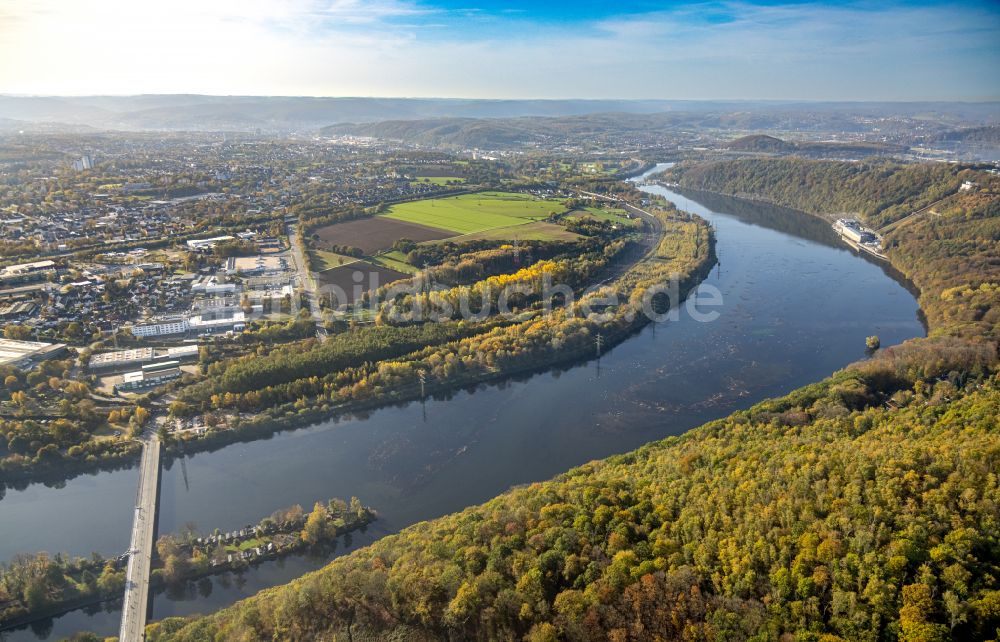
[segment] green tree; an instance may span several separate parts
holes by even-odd
[[[13,324],[9,324],[4,327],[4,337],[13,340],[30,340],[32,333],[32,329],[28,326]]]

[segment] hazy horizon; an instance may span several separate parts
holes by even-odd
[[[101,93],[57,94],[0,92],[0,97],[12,98],[107,98],[174,97],[186,96],[208,98],[263,98],[369,100],[456,101],[483,102],[609,102],[632,103],[675,103],[760,104],[785,104],[850,105],[881,104],[964,103],[976,104],[989,103],[1000,103],[1000,95],[980,98],[950,99],[908,99],[890,100],[868,99],[843,100],[837,99],[785,98],[659,98],[642,97],[632,98],[607,98],[580,96],[560,96],[550,97],[528,96],[502,97],[486,96],[482,97],[435,95],[420,96],[412,95],[371,94],[365,95],[331,94],[220,94],[185,92]]]
[[[452,0],[232,0],[135,3],[124,0],[72,3],[55,0],[0,0],[0,94],[28,96],[117,96],[190,94],[224,96],[419,98],[495,100],[649,100],[823,102],[982,102],[1000,99],[1000,6],[993,2],[962,3],[939,0],[841,3],[781,1],[632,2],[479,2],[475,8]]]

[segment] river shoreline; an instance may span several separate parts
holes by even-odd
[[[545,371],[555,367],[572,365],[588,361],[595,354],[589,347],[557,353],[533,363],[510,367],[494,372],[487,371],[445,382],[407,386],[386,392],[374,399],[347,402],[339,405],[299,412],[289,418],[294,405],[290,403],[268,410],[268,414],[236,429],[214,430],[195,437],[165,441],[163,455],[168,461],[199,452],[212,452],[228,445],[264,439],[271,435],[358,413],[410,402],[426,396],[452,393],[478,386]],[[79,461],[65,470],[26,471],[0,479],[0,498],[5,487],[24,488],[32,483],[65,482],[81,475],[132,468],[139,459],[139,452],[131,452],[120,457],[92,462]],[[681,305],[711,270],[716,262],[714,234],[709,229],[707,254],[693,272],[685,276],[679,285],[680,297],[677,306]],[[610,348],[633,335],[647,325],[650,320],[640,313],[633,323],[623,331],[605,336],[606,346]],[[652,239],[646,252],[626,269],[619,273],[618,278],[648,258],[664,234],[660,225],[658,237]],[[652,222],[647,225],[657,228]]]
[[[741,223],[721,205],[708,212],[718,226],[722,265],[708,279],[727,293],[727,313],[717,325],[700,325],[687,320],[639,331],[597,361],[592,354],[571,364],[506,376],[506,383],[471,382],[468,387],[435,392],[423,405],[401,400],[351,419],[346,417],[230,448],[218,448],[195,457],[180,454],[172,461],[181,463],[165,471],[164,519],[168,530],[188,521],[212,523],[220,502],[246,487],[242,470],[252,474],[262,501],[281,494],[281,482],[300,493],[307,481],[319,489],[359,495],[368,503],[386,508],[376,534],[359,538],[355,545],[365,545],[378,536],[495,496],[512,485],[548,478],[575,465],[683,431],[747,405],[816,380],[856,359],[852,347],[861,346],[873,323],[890,323],[881,331],[885,345],[923,334],[912,320],[917,308],[903,290],[842,247],[818,247],[786,235]],[[217,587],[214,595],[157,596],[156,618],[217,609],[256,591],[327,563],[319,558],[281,571],[274,564],[260,567],[267,573],[251,573],[245,590]],[[14,640],[61,636],[80,628],[105,631],[106,613],[55,621],[55,630],[15,636]],[[239,507],[217,516],[220,524],[244,523],[239,514],[251,511],[255,498],[244,495]],[[805,309],[796,301],[813,298],[812,273],[822,273],[828,296]],[[885,284],[883,289],[868,287],[872,297],[856,296],[855,285],[859,278]],[[772,316],[786,324],[777,343],[771,341]],[[253,466],[262,457],[273,458],[273,471]],[[759,277],[784,279],[765,289]],[[850,301],[849,310],[839,318],[836,305]],[[475,412],[467,416],[462,409],[475,406]],[[801,263],[817,256],[816,265]],[[786,253],[796,268],[787,268]],[[731,340],[735,333],[747,339]]]
[[[222,574],[236,572],[265,563],[304,553],[308,549],[322,546],[329,547],[341,536],[364,531],[377,519],[377,511],[367,506],[360,507],[356,513],[347,513],[344,501],[344,511],[337,514],[327,513],[327,520],[341,519],[341,526],[331,524],[317,533],[312,543],[297,535],[308,523],[304,514],[292,521],[278,524],[267,524],[267,517],[257,525],[233,533],[200,537],[195,540],[192,534],[187,541],[181,541],[178,551],[183,554],[189,567],[180,577],[169,580],[164,575],[165,560],[158,559],[159,565],[153,571],[150,578],[151,588],[158,590]],[[117,586],[105,592],[98,592],[51,604],[41,609],[0,620],[0,632],[27,627],[34,623],[53,618],[84,608],[121,601],[122,588]],[[226,544],[236,545],[236,549],[226,558],[211,559],[211,564],[197,564],[196,550],[203,552],[212,546],[221,547]],[[251,540],[259,545],[248,551],[242,543]],[[111,564],[115,560],[103,559],[96,565]]]

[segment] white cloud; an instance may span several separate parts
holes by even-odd
[[[672,10],[582,24],[539,26],[521,14],[484,16],[474,12],[440,12],[403,0],[172,0],[163,3],[140,0],[0,0],[0,93],[168,93],[463,96],[765,98],[917,98],[1000,94],[1000,20],[995,12],[968,6],[893,7],[797,5],[759,6],[740,3],[703,3]]]

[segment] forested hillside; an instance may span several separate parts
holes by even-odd
[[[931,323],[932,333],[998,339],[1000,328],[1000,176],[948,164],[857,163],[795,159],[748,159],[713,163],[682,165],[669,170],[668,177],[685,187],[758,198],[830,218],[843,214],[857,215],[875,228],[899,220],[930,205],[929,210],[903,221],[886,234],[886,248],[893,265],[899,269],[921,290],[920,304]],[[972,189],[958,190],[964,180],[972,183]]]
[[[667,171],[667,177],[685,187],[710,190],[738,196],[764,199],[785,206],[825,215],[851,214],[864,216],[876,227],[880,227],[957,190],[965,176],[974,173],[949,164],[902,164],[885,161],[860,162],[816,161],[797,158],[779,159],[746,159],[709,163],[682,164]]]
[[[1000,378],[997,373],[997,198],[986,186],[943,203],[938,214],[900,224],[890,238],[890,255],[922,289],[921,302],[927,309],[932,336],[884,350],[826,380],[638,451],[579,467],[554,480],[515,489],[482,506],[408,528],[286,586],[271,589],[209,617],[190,621],[173,619],[149,626],[150,640],[378,639],[509,640],[896,640],[997,639],[1000,620]],[[914,207],[936,201],[965,173],[954,166],[841,165],[767,159],[688,168],[681,175],[682,183],[752,194],[825,214],[855,207],[870,219],[898,220]]]

